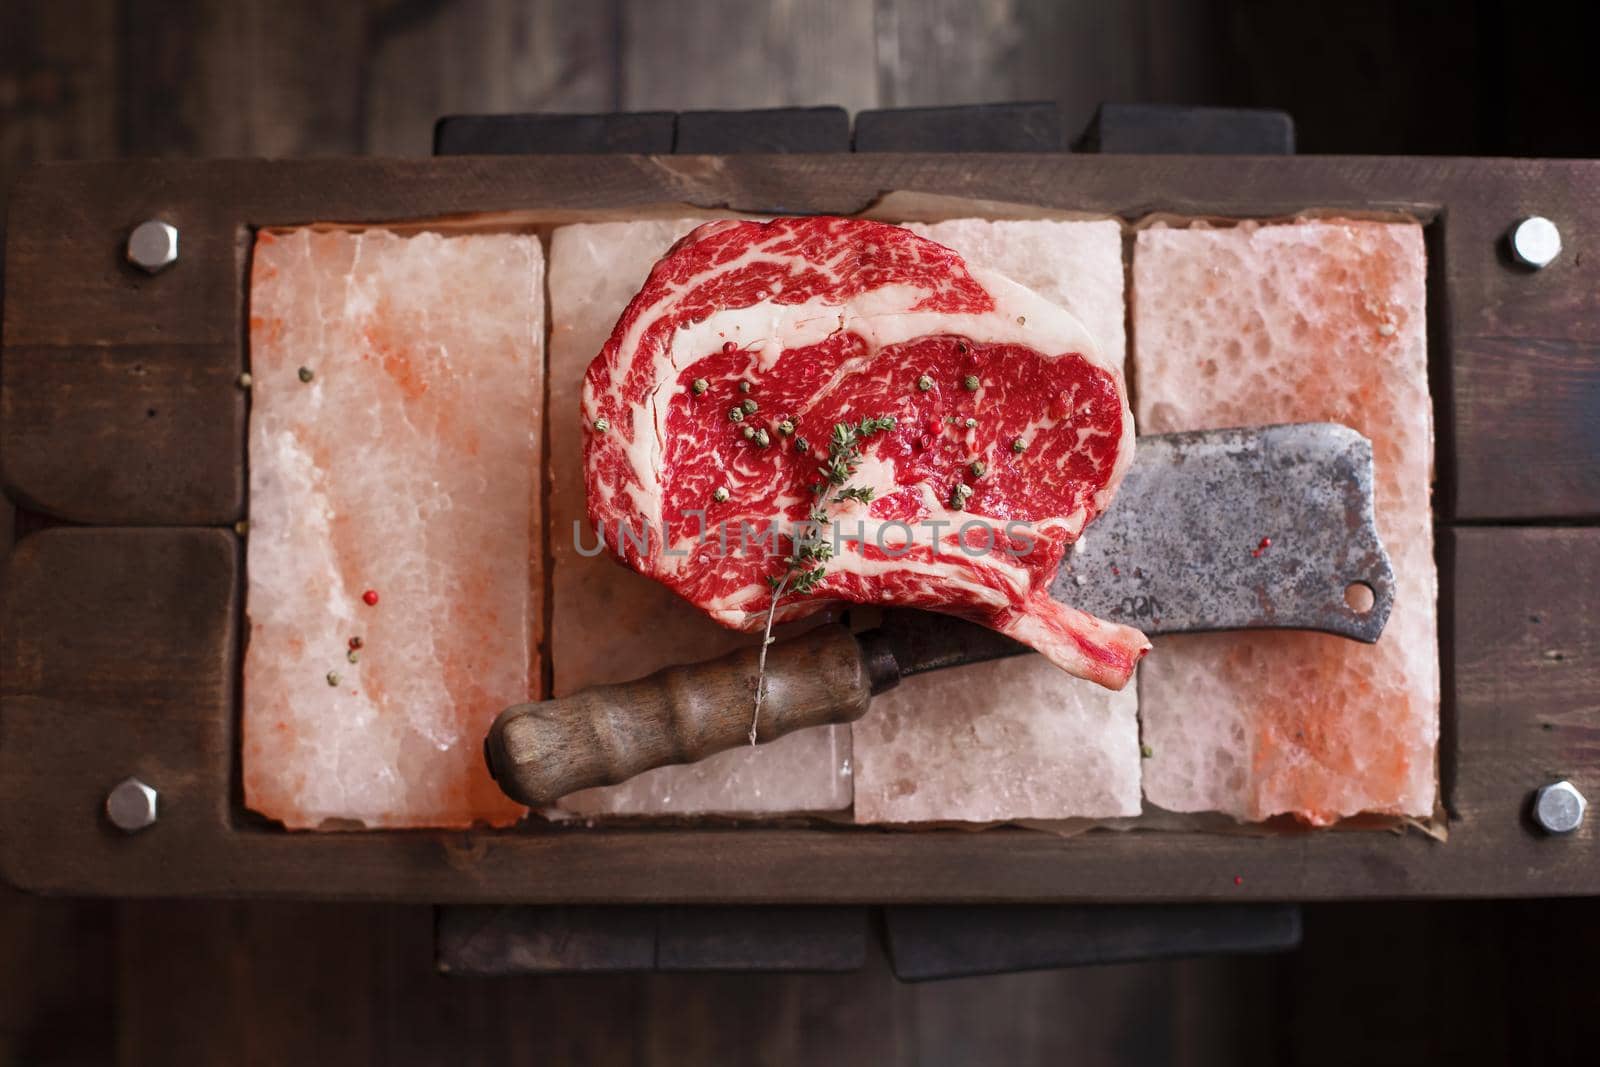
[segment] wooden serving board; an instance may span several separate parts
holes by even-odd
[[[137,896],[245,895],[443,901],[766,903],[1319,899],[1600,894],[1600,817],[1562,839],[1538,834],[1527,813],[1535,787],[1568,776],[1600,801],[1600,528],[1600,413],[1600,162],[1404,158],[828,155],[708,157],[542,157],[58,165],[30,171],[11,199],[0,381],[0,458],[7,492],[37,518],[6,561],[0,629],[0,867],[9,880],[36,891]],[[512,831],[285,833],[241,805],[237,728],[244,562],[232,524],[245,514],[245,297],[252,230],[318,221],[401,222],[498,212],[547,223],[669,203],[777,212],[858,212],[891,189],[1140,218],[1155,213],[1274,218],[1304,210],[1407,212],[1426,222],[1429,254],[1429,341],[1438,421],[1444,697],[1441,769],[1449,842],[1414,833],[1293,833],[1268,837],[1195,833],[1093,833],[1068,839],[1028,830],[889,832],[860,828],[525,828]],[[1502,235],[1515,219],[1534,212],[1556,221],[1567,247],[1553,266],[1537,273],[1512,266]],[[131,837],[112,829],[101,811],[107,789],[131,773],[160,787],[160,823]],[[150,216],[179,226],[182,257],[173,269],[147,277],[122,262],[127,231]]]

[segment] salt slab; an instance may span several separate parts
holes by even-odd
[[[1434,810],[1439,681],[1430,489],[1433,447],[1425,352],[1425,254],[1421,228],[1412,224],[1332,221],[1227,228],[1149,229],[1137,237],[1132,275],[1137,413],[1142,433],[1325,419],[1353,426],[1374,441],[1376,524],[1392,559],[1397,581],[1395,608],[1376,646],[1310,633],[1216,634],[1159,639],[1140,671],[1144,737],[1154,753],[1145,763],[1145,793],[1154,805],[1181,812],[1215,810],[1253,821],[1288,812],[1319,825],[1362,811],[1427,816]],[[1239,530],[1238,552],[1252,552],[1272,530]]]
[[[579,402],[583,376],[653,264],[704,218],[568,225],[555,230],[551,246],[550,293],[552,327],[550,344],[551,480],[549,540],[553,565],[551,647],[556,696],[586,687],[637,678],[665,666],[702,660],[758,643],[759,637],[722,628],[661,584],[627,569],[606,553],[584,556],[578,546],[592,553],[597,539],[587,524]],[[731,749],[694,764],[658,768],[615,786],[588,790],[563,798],[559,808],[584,815],[769,814],[842,810],[851,804],[849,727],[824,727],[794,733],[767,745]]]
[[[370,827],[506,825],[523,813],[489,778],[481,754],[482,737],[499,710],[532,694],[541,608],[537,569],[539,422],[542,397],[543,261],[537,237],[512,235],[402,237],[383,231],[321,233],[304,229],[258,235],[251,284],[250,528],[247,545],[249,638],[244,667],[243,768],[246,805],[295,829],[353,820]]]
[[[1030,655],[915,676],[874,699],[870,712],[853,727],[856,822],[889,823],[1104,817],[1138,814],[1140,758],[1135,685],[1114,693],[1066,674],[1037,655]],[[1121,226],[1117,221],[997,221],[965,219],[906,227],[959,252],[970,263],[996,269],[1077,315],[1119,369],[1125,354]]]

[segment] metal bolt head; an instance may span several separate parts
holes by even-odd
[[[127,244],[127,258],[131,263],[148,272],[154,274],[174,264],[178,257],[178,230],[172,224],[159,220],[148,220],[138,225],[130,234]]]
[[[1570,781],[1563,780],[1540,788],[1535,795],[1533,810],[1535,820],[1542,829],[1551,834],[1565,834],[1577,829],[1583,820],[1587,804],[1586,799]]]
[[[135,777],[129,777],[118,784],[108,794],[105,805],[107,816],[114,825],[128,833],[133,833],[152,825],[157,821],[158,809],[158,791]]]
[[[1553,221],[1541,216],[1532,216],[1519,221],[1509,230],[1508,238],[1513,259],[1524,265],[1536,269],[1544,268],[1559,255],[1562,247],[1560,234]]]

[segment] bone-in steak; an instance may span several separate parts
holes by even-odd
[[[859,220],[812,216],[768,222],[717,221],[690,232],[657,264],[588,371],[582,399],[589,517],[608,548],[631,567],[668,585],[724,625],[753,631],[765,623],[775,581],[786,574],[793,530],[823,508],[839,550],[805,592],[784,592],[776,619],[800,618],[839,601],[904,605],[963,615],[1031,645],[1067,671],[1114,688],[1122,686],[1149,645],[1140,632],[1091,617],[1051,598],[1048,589],[1065,549],[1106,506],[1132,458],[1134,431],[1122,381],[1075,317],[1001,275],[968,267],[956,253],[899,227]],[[829,482],[830,448],[843,425],[860,429],[851,452],[856,461]]]

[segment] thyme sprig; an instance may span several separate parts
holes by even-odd
[[[870,503],[874,496],[873,488],[864,486],[844,489],[834,496],[833,503],[839,504],[854,500],[864,504]]]
[[[785,593],[808,596],[825,576],[827,563],[833,556],[833,545],[821,536],[829,521],[827,510],[829,488],[838,489],[831,502],[837,504],[853,501],[868,503],[874,498],[871,487],[851,487],[846,484],[859,468],[863,442],[874,435],[894,429],[897,420],[891,415],[864,418],[858,423],[841,422],[835,425],[830,437],[828,458],[820,467],[820,479],[812,487],[813,493],[821,499],[808,515],[806,523],[796,531],[793,550],[783,573],[766,578],[772,591],[758,661],[758,675],[752,720],[748,736],[751,745],[756,745],[760,713],[765,693],[765,663],[777,606]],[[803,454],[809,451],[804,438],[796,438],[797,451]]]

